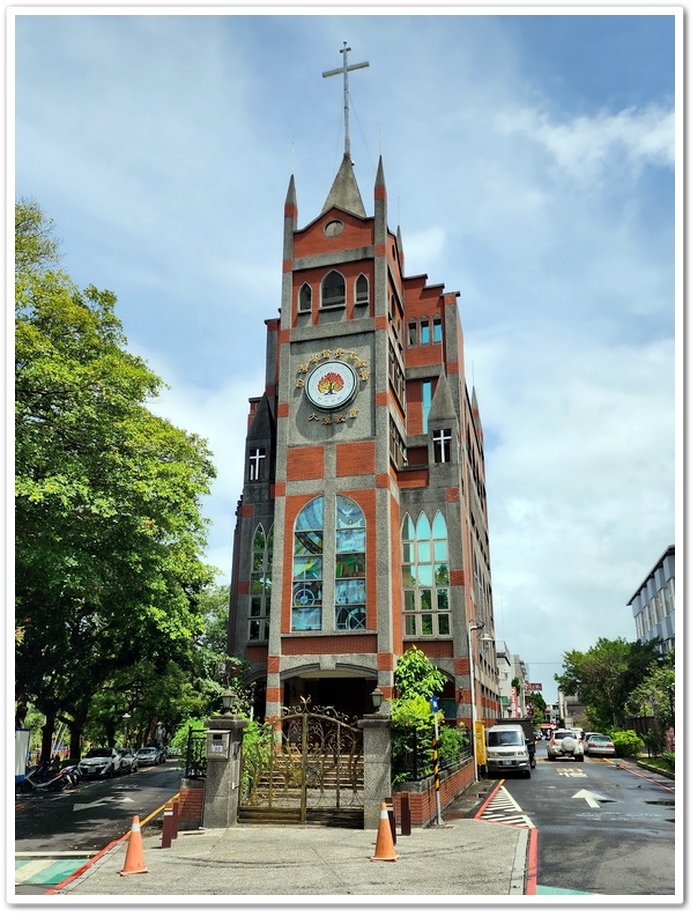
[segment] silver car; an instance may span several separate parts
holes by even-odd
[[[157,765],[163,762],[162,755],[162,751],[155,746],[141,747],[136,754],[136,760],[139,767]]]
[[[592,733],[585,736],[585,742],[584,747],[586,755],[591,756],[611,757],[615,756],[616,752],[614,744],[611,738],[607,735],[596,733]]]

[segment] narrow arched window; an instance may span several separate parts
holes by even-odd
[[[250,600],[248,626],[248,637],[250,641],[266,641],[268,637],[271,601],[273,542],[273,527],[266,533],[262,525],[258,525],[253,537],[252,548],[250,578]]]
[[[442,326],[441,319],[439,316],[433,318],[432,326],[433,336],[433,343],[440,343],[442,340]]]
[[[430,323],[428,318],[422,318],[420,324],[420,330],[421,344],[428,344],[431,342],[430,331]]]
[[[312,295],[311,287],[306,283],[304,283],[299,292],[299,302],[298,307],[299,311],[304,312],[311,311]]]
[[[344,277],[337,271],[332,271],[323,279],[321,290],[321,301],[322,307],[344,306],[346,299],[346,286]]]
[[[296,518],[294,537],[293,561],[292,614],[292,629],[301,631],[320,630],[322,626],[323,545],[323,535],[324,497],[317,497],[304,506]]]
[[[363,274],[360,274],[355,283],[355,300],[356,304],[363,304],[368,302],[369,296],[369,286],[367,277]]]
[[[335,629],[340,630],[357,630],[366,628],[366,531],[364,514],[358,504],[346,496],[338,495],[336,499],[336,552],[335,575]]]

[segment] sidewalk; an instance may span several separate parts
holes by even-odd
[[[218,904],[242,896],[255,896],[248,905],[307,902],[327,902],[356,903],[389,896],[381,903],[418,903],[417,897],[442,904],[465,896],[470,904],[472,897],[505,897],[524,894],[529,830],[455,816],[439,827],[414,828],[410,836],[397,835],[395,850],[397,861],[372,861],[378,832],[312,825],[296,826],[250,825],[180,832],[169,848],[162,848],[160,834],[141,837],[147,873],[123,875],[128,838],[111,845],[82,872],[55,891],[55,895],[82,897],[76,904],[104,896],[122,896],[132,902],[146,896],[180,904],[213,894]]]

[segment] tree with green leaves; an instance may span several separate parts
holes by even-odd
[[[586,707],[587,715],[598,730],[605,731],[623,723],[624,709],[628,698],[643,680],[652,662],[659,658],[659,640],[629,642],[622,638],[614,640],[601,638],[586,653],[575,650],[564,653],[564,672],[555,677],[561,690],[568,696],[576,696]]]
[[[527,702],[532,704],[533,708],[532,718],[535,725],[537,725],[546,720],[546,709],[547,705],[541,693],[537,691],[534,691],[527,694]]]
[[[435,667],[424,652],[413,645],[398,659],[394,675],[394,681],[399,693],[399,700],[407,700],[417,697],[428,699],[439,692],[447,681],[446,675]]]
[[[665,731],[675,726],[675,651],[671,649],[659,658],[651,662],[644,678],[627,699],[625,710],[626,716],[630,718],[634,717],[655,719],[660,729],[660,742],[662,742]]]
[[[46,716],[43,750],[47,755],[56,720],[62,718],[71,728],[71,753],[77,753],[93,695],[121,671],[146,660],[161,674],[171,661],[186,659],[201,625],[197,598],[213,578],[213,570],[201,561],[207,526],[201,514],[201,499],[215,474],[206,442],[152,413],[146,405],[159,395],[164,384],[141,359],[127,351],[113,293],[91,286],[81,291],[60,267],[52,225],[34,201],[18,201],[15,219],[15,506],[16,689]]]
[[[397,661],[394,676],[395,685],[399,695],[392,703],[392,720],[396,726],[392,732],[392,751],[395,782],[409,777],[414,761],[417,771],[432,764],[432,740],[434,717],[430,703],[431,697],[439,694],[447,680],[447,676],[436,668],[424,652],[415,646],[411,646]],[[443,725],[440,729],[441,762],[445,763],[457,757],[464,745],[464,735],[456,729]],[[440,710],[436,715],[440,724],[445,718]],[[403,762],[407,759],[411,762],[407,765]]]

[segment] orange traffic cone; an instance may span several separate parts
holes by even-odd
[[[145,862],[139,818],[136,814],[133,819],[127,847],[126,856],[123,869],[120,873],[121,876],[127,875],[144,873],[148,872]]]
[[[371,861],[396,861],[398,857],[395,852],[393,838],[387,810],[387,805],[383,802],[381,806],[380,816],[376,844],[376,849]]]

